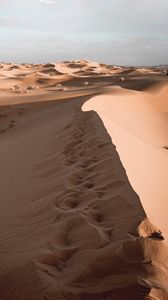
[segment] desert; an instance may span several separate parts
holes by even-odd
[[[167,216],[168,206],[167,200],[168,156],[168,65],[149,67],[131,67],[103,64],[84,59],[80,60],[33,64],[0,63],[0,70],[0,267],[0,299],[5,300],[95,300],[140,300],[145,299],[168,300],[168,220]]]

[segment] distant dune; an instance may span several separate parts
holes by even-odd
[[[0,219],[0,299],[5,300],[112,300],[168,300],[168,223],[167,219],[168,137],[168,80],[166,67],[143,68],[111,66],[85,60],[78,61],[41,64],[0,64]]]

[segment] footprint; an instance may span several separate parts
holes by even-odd
[[[69,158],[65,160],[65,164],[66,166],[70,166],[74,164],[75,164],[75,160],[73,158]]]
[[[87,182],[83,184],[83,187],[87,189],[92,189],[94,186],[95,185],[91,182]]]
[[[72,126],[73,125],[70,124],[66,125],[63,129],[63,131],[65,131],[71,128]]]

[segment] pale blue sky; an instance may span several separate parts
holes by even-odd
[[[0,61],[29,62],[39,62],[68,60],[84,58],[105,62],[106,63],[124,65],[149,65],[164,64],[168,63],[168,0],[0,0]]]

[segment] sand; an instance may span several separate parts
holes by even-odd
[[[60,299],[83,300],[160,299],[168,299],[168,272],[167,225],[166,181],[168,173],[167,130],[167,77],[162,70],[142,68],[141,72],[127,68],[105,65],[84,60],[71,62],[53,63],[42,65],[27,65],[1,64],[0,79],[0,200],[0,300],[39,300]],[[124,82],[121,78],[120,72],[124,72]],[[162,85],[154,85],[154,81]],[[114,87],[117,83],[121,87]]]
[[[167,98],[168,90],[168,84],[154,89],[155,93],[131,91],[122,89],[120,87],[112,88],[111,94],[99,96],[94,98],[84,105],[84,109],[94,110],[98,112],[113,141],[117,148],[118,153],[125,168],[131,184],[134,189],[138,194],[145,209],[149,217],[163,232],[168,244],[168,235],[167,230],[168,226],[167,209],[167,202],[166,195],[168,190],[167,186],[168,170],[168,155],[166,147],[168,144],[168,124],[167,120],[168,104]]]

